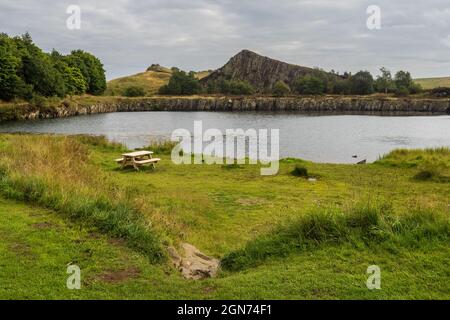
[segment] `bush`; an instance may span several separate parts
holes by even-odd
[[[296,165],[296,166],[292,172],[291,173],[292,175],[300,177],[306,177],[307,179],[308,175],[309,177],[307,168],[304,167],[299,165]]]
[[[236,80],[218,80],[220,81],[209,82],[207,91],[212,94],[215,93],[227,94],[236,95],[250,95],[254,94],[256,90],[254,88],[250,83],[246,81]]]
[[[281,81],[277,81],[274,86],[272,92],[274,96],[278,97],[282,97],[290,93],[290,91],[291,91],[289,87],[285,82]]]
[[[435,97],[450,97],[450,87],[440,87],[432,89],[431,88],[430,94]]]
[[[136,86],[129,86],[124,90],[123,95],[127,97],[140,97],[145,96],[145,91],[142,87]]]
[[[193,72],[186,73],[186,72],[178,70],[177,68],[172,68],[173,72],[168,84],[163,86],[159,90],[159,94],[166,95],[191,95],[195,94],[200,93],[202,89],[198,80],[195,76],[195,73]]]
[[[331,91],[335,94],[350,94],[350,83],[348,79],[339,79],[334,82],[333,91]]]
[[[359,71],[359,72],[352,76],[351,75],[350,81],[351,93],[359,95],[363,95],[372,94],[374,91],[374,81],[372,75],[367,71]]]
[[[399,97],[403,97],[408,96],[410,92],[409,92],[408,88],[407,88],[403,86],[400,87],[399,86],[395,92],[395,95]]]
[[[300,94],[313,95],[317,95],[322,94],[325,92],[326,84],[322,79],[316,76],[312,75],[308,75],[298,78],[294,84],[294,88],[296,92]]]
[[[421,85],[417,83],[415,83],[413,82],[410,87],[409,90],[411,94],[417,94],[423,92],[423,89]]]

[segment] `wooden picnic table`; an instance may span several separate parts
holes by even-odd
[[[114,160],[118,163],[121,164],[122,169],[128,166],[132,166],[137,170],[139,170],[139,167],[144,165],[149,164],[154,168],[155,168],[155,164],[159,162],[161,159],[152,157],[153,153],[152,151],[135,151],[137,152],[126,153],[122,154],[122,158]]]

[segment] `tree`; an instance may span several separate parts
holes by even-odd
[[[411,75],[409,72],[402,71],[398,71],[395,75],[395,83],[397,87],[397,88],[404,87],[408,89],[408,91],[413,83],[413,81]]]
[[[322,79],[313,75],[306,75],[304,76],[299,78],[295,81],[294,86],[296,92],[300,94],[315,95],[324,93],[326,85]]]
[[[145,91],[142,87],[136,86],[128,86],[124,91],[123,95],[129,97],[134,97],[145,96]]]
[[[282,97],[290,93],[290,91],[291,91],[289,87],[285,82],[281,81],[277,81],[274,86],[272,92],[275,96],[280,97]]]
[[[241,95],[249,95],[254,94],[255,90],[254,88],[249,82],[241,80],[221,80],[218,84],[218,88],[219,92],[224,94]]]
[[[26,85],[25,83],[17,74],[18,67],[20,63],[19,59],[9,54],[0,48],[0,99],[8,101],[16,97],[30,98],[31,92],[31,87]]]
[[[372,76],[369,71],[359,71],[359,72],[352,76],[351,75],[350,81],[351,93],[355,94],[362,95],[370,94],[374,92],[374,81]]]
[[[163,86],[159,89],[159,93],[165,95],[171,94],[172,95],[191,95],[195,94],[200,93],[202,89],[198,80],[195,76],[195,72],[190,72],[188,75],[185,71],[181,71],[173,68],[173,72],[171,77],[169,80],[168,84]]]
[[[350,82],[349,79],[338,79],[334,81],[333,91],[331,91],[335,94],[341,94],[345,95],[346,94],[350,94],[351,90],[350,86]]]
[[[393,81],[392,76],[390,71],[383,67],[381,68],[380,69],[381,75],[378,76],[375,82],[375,87],[378,92],[384,92],[386,95],[388,92],[392,92],[395,91],[396,87],[395,83]]]
[[[85,93],[87,89],[87,84],[81,72],[78,68],[66,66],[65,68],[64,77],[65,82],[68,95],[69,94],[76,95]]]
[[[106,82],[105,71],[102,64],[98,58],[91,54],[82,50],[76,50],[71,52],[71,53],[66,59],[69,65],[69,66],[76,67],[80,70],[87,84],[87,92],[94,95],[101,95],[106,89]]]
[[[102,64],[96,57],[86,52],[77,49],[67,56],[62,55],[55,50],[50,53],[45,53],[33,43],[31,36],[27,33],[20,37],[10,37],[4,33],[0,33],[0,99],[9,100],[18,97],[30,100],[35,95],[42,97],[56,96],[63,97],[67,94],[81,94],[87,92],[94,94],[102,94],[106,87],[106,80]]]

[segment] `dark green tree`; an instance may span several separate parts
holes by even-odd
[[[87,84],[87,93],[95,95],[101,95],[106,89],[106,82],[105,71],[102,64],[98,58],[91,54],[82,50],[74,50],[66,59],[68,64],[72,67],[77,67],[81,72]]]
[[[351,93],[359,95],[363,95],[372,94],[374,91],[374,81],[372,76],[369,71],[359,71],[359,72],[352,76],[351,75],[350,81]]]
[[[379,69],[381,74],[377,77],[377,78],[375,82],[375,87],[377,92],[382,92],[386,94],[389,92],[393,92],[396,90],[396,86],[394,80],[393,82],[392,76],[390,71],[383,67]]]
[[[277,81],[274,86],[272,90],[273,95],[274,95],[277,97],[282,97],[290,93],[290,88],[285,82],[281,81]]]
[[[191,95],[195,94],[200,93],[202,89],[198,80],[195,76],[194,72],[187,73],[184,71],[180,71],[176,68],[172,68],[173,73],[167,85],[162,86],[159,90],[159,93],[165,95]]]
[[[322,79],[316,76],[312,75],[306,75],[304,76],[299,78],[295,81],[294,86],[295,91],[300,94],[312,95],[316,95],[325,93],[326,85],[324,79]]]
[[[398,71],[395,75],[395,83],[397,87],[398,88],[403,87],[408,89],[408,91],[413,83],[413,81],[410,73],[405,71]]]

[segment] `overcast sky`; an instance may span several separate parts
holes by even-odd
[[[239,0],[85,0],[0,0],[0,31],[14,36],[29,31],[37,45],[48,51],[54,48],[63,53],[79,48],[96,54],[104,63],[108,79],[143,71],[152,63],[192,70],[215,69],[227,62],[230,57],[244,48],[290,63],[339,71],[355,71],[366,69],[377,75],[380,66],[385,66],[392,70],[407,69],[416,77],[450,76],[450,0],[415,1],[411,0],[258,0],[251,1]],[[71,3],[81,7],[81,30],[69,30],[66,26],[67,15],[66,10]],[[381,9],[381,30],[369,30],[365,24],[368,17],[366,10],[369,5],[378,5]]]

